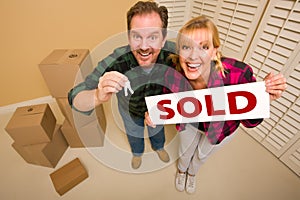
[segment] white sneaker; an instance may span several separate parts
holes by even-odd
[[[176,189],[181,192],[184,191],[185,187],[186,179],[186,173],[181,173],[177,172],[176,178],[175,181]]]
[[[196,188],[196,180],[195,176],[196,175],[192,176],[188,174],[187,175],[187,179],[186,188],[186,192],[191,194],[195,192]]]

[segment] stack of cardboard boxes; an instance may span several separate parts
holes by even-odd
[[[106,128],[106,120],[102,104],[98,106],[91,115],[86,115],[78,112],[71,108],[67,100],[68,93],[76,84],[81,82],[93,69],[91,58],[88,49],[58,49],[52,51],[39,65],[40,70],[52,96],[56,99],[57,103],[65,118],[65,120],[62,126],[62,131],[69,145],[74,148],[79,147],[96,147],[103,146],[104,136]]]
[[[62,132],[70,147],[76,148],[81,147],[98,147],[103,146],[104,136],[106,129],[106,120],[102,104],[101,106],[96,107],[94,112],[90,115],[86,115],[76,111],[70,107],[68,100],[68,92],[77,84],[83,81],[84,79],[93,69],[91,58],[87,49],[58,49],[53,51],[38,65],[51,94],[55,99],[61,111],[65,118],[61,128]],[[77,158],[61,167],[49,175],[57,192],[62,195],[68,191],[88,177],[87,171],[78,158]]]
[[[55,99],[65,119],[62,125],[58,125],[55,117],[49,105],[45,104],[26,106],[17,108],[5,129],[15,142],[11,145],[24,159],[28,163],[54,168],[68,147],[99,147],[103,146],[104,136],[106,129],[106,120],[102,104],[95,108],[91,115],[86,115],[76,111],[70,107],[67,97],[70,90],[76,84],[82,81],[93,69],[88,49],[58,49],[51,52],[39,65],[40,70],[51,94]],[[88,177],[87,171],[77,158],[50,174],[50,177],[57,192],[62,195]]]
[[[25,161],[31,164],[47,167],[55,168],[57,164],[67,149],[68,148],[68,144],[61,130],[62,126],[56,123],[57,121],[49,105],[47,104],[38,104],[22,107],[18,107],[9,121],[5,129],[14,141],[12,146],[21,156]],[[88,177],[88,173],[77,157],[72,161],[50,174],[50,177],[57,192],[62,195],[68,191]]]
[[[22,157],[26,162],[37,165],[54,168],[68,147],[68,144],[62,134],[61,125],[56,124],[56,119],[49,105],[47,104],[40,104],[38,105],[26,106],[17,108],[10,120],[5,128],[9,135],[13,138],[14,142],[12,146]]]

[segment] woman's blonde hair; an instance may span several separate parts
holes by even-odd
[[[209,33],[211,33],[214,48],[219,48],[220,46],[220,42],[219,33],[217,28],[213,22],[204,16],[199,16],[188,21],[179,31],[176,41],[176,51],[177,55],[173,55],[171,56],[172,60],[176,65],[176,70],[182,72],[182,69],[179,62],[179,55],[180,45],[185,39],[184,40],[186,34],[192,33],[197,30],[200,29],[207,29]],[[214,58],[216,71],[220,71],[223,75],[224,77],[224,72],[225,70],[221,60],[222,55],[220,51],[217,50],[216,57]]]

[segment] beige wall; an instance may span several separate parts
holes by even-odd
[[[4,106],[10,104],[50,95],[45,83],[39,70],[38,65],[53,49],[60,48],[70,49],[71,48],[84,48],[92,50],[100,43],[111,36],[117,34],[126,30],[126,11],[138,0],[112,0],[108,1],[98,0],[45,0],[41,1],[37,0],[8,0],[0,2],[0,15],[1,33],[0,42],[1,46],[0,51],[0,65],[1,69],[0,78],[0,106]]]

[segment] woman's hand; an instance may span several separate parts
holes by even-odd
[[[151,127],[154,128],[157,126],[153,124],[152,120],[151,120],[148,112],[145,112],[145,123],[146,125]]]
[[[275,100],[279,98],[286,89],[287,88],[286,79],[282,74],[280,74],[274,75],[271,71],[264,79],[266,87],[266,92],[268,92],[270,97],[270,100]]]

